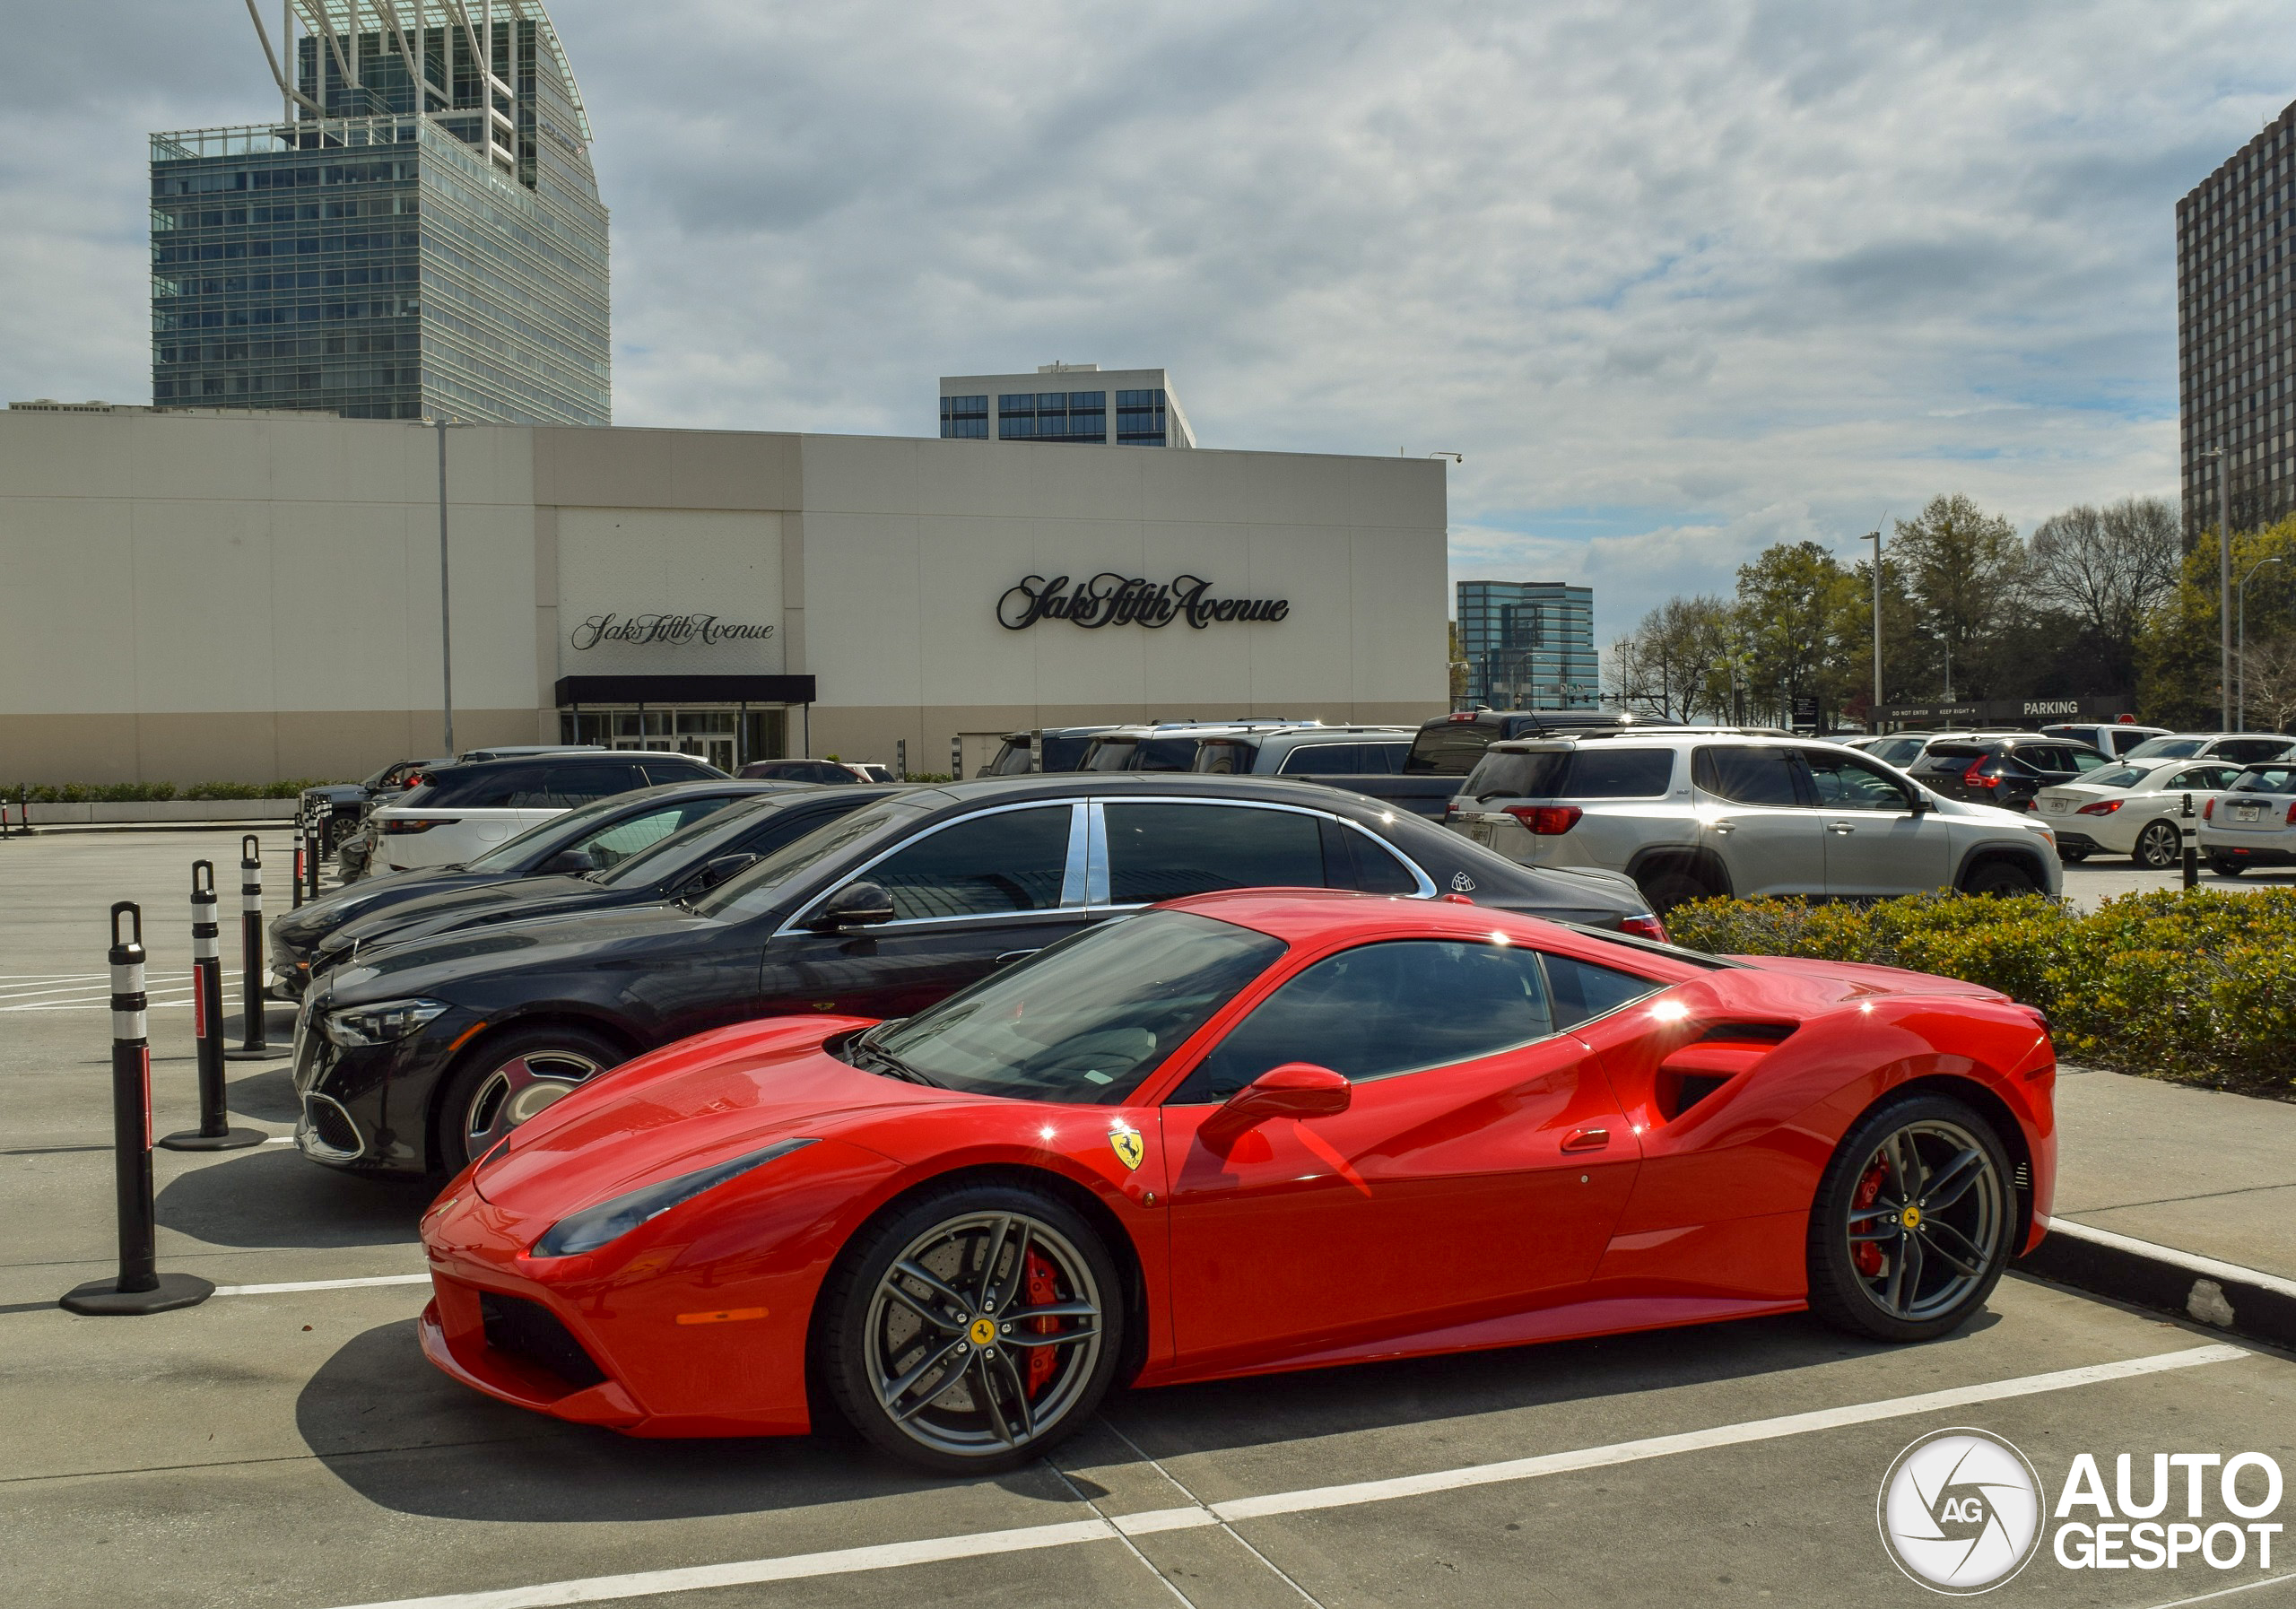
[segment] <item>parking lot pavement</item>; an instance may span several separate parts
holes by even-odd
[[[2099,857],[2063,867],[2065,896],[2082,910],[2092,910],[2107,897],[2134,892],[2181,888],[2181,871],[2150,872],[2124,857]],[[2296,887],[2296,869],[2252,871],[2237,877],[2222,877],[2202,862],[2198,872],[2198,887],[2227,891]]]
[[[80,1319],[53,1306],[62,1290],[109,1268],[106,1016],[100,1004],[17,1012],[0,1022],[0,1579],[10,1604],[358,1606],[431,1599],[442,1609],[613,1601],[693,1607],[940,1604],[1168,1605],[1913,1604],[1935,1601],[1892,1566],[1875,1536],[1875,1491],[1899,1449],[1932,1428],[1976,1425],[2015,1442],[2055,1494],[2074,1452],[2115,1453],[2263,1451],[2296,1472],[2296,1362],[2200,1330],[2013,1275],[1978,1320],[1944,1342],[1902,1349],[1855,1344],[1800,1317],[1126,1395],[1051,1459],[993,1480],[935,1481],[883,1463],[842,1437],[648,1443],[532,1416],[467,1392],[423,1361],[413,1329],[424,1287],[397,1283],[219,1295],[197,1308],[142,1319]],[[274,1146],[218,1155],[158,1155],[162,1263],[238,1287],[401,1278],[421,1268],[413,1229],[424,1193],[343,1179]],[[62,970],[103,944],[103,907],[121,894],[172,902],[193,848],[109,839],[109,851],[55,868],[0,843],[0,974]],[[2143,1574],[2067,1570],[2044,1553],[1990,1600],[2139,1607],[2263,1582],[2243,1603],[2296,1603],[2290,1558]],[[161,1126],[191,1118],[188,1013],[154,1014]],[[283,1133],[291,1112],[277,1064],[233,1065],[239,1120]],[[183,944],[188,918],[150,924],[155,947]]]

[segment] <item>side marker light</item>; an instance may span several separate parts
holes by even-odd
[[[680,1326],[695,1326],[761,1319],[768,1317],[769,1309],[761,1306],[705,1312],[680,1313],[674,1320]]]

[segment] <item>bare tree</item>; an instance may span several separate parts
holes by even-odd
[[[1663,719],[1689,720],[1712,708],[1706,683],[1718,653],[1728,606],[1717,597],[1674,597],[1646,615],[1637,627],[1613,645],[1613,665],[1623,708]]]
[[[2045,519],[2031,534],[2029,583],[2037,600],[2071,614],[2105,643],[2127,652],[2144,619],[2175,591],[2181,556],[2179,519],[2170,502],[2160,498],[2129,498],[2101,509],[2085,504]]]
[[[2244,699],[2250,726],[2266,731],[2285,731],[2296,718],[2296,636],[2283,634],[2248,642],[2244,668]]]

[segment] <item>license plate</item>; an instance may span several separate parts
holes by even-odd
[[[2047,811],[2053,813],[2066,813],[2069,807],[2068,802],[2062,800],[2049,800],[2045,802]]]
[[[2235,813],[2238,819],[2243,822],[2255,822],[2261,818],[2262,807],[2257,805],[2243,805],[2236,807]]]
[[[1477,821],[1470,823],[1469,835],[1474,841],[1488,846],[1491,842],[1492,835],[1492,829],[1488,822]]]

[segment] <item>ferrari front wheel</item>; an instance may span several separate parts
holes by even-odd
[[[1858,1121],[1838,1147],[1822,1178],[1811,1216],[1807,1250],[1811,1307],[1821,1318],[1851,1333],[1898,1342],[1926,1340],[1952,1332],[1984,1305],[2014,1250],[2016,1204],[2008,1159],[1992,1126],[1963,1102],[1947,1096],[1917,1095],[1882,1106]]]
[[[1122,1283],[1113,1260],[1092,1227],[1058,1198],[1024,1187],[996,1183],[961,1185],[931,1192],[882,1216],[857,1236],[826,1289],[816,1362],[840,1410],[865,1439],[898,1458],[939,1473],[978,1473],[1012,1467],[1036,1457],[1083,1424],[1106,1393],[1117,1365],[1124,1324]]]

